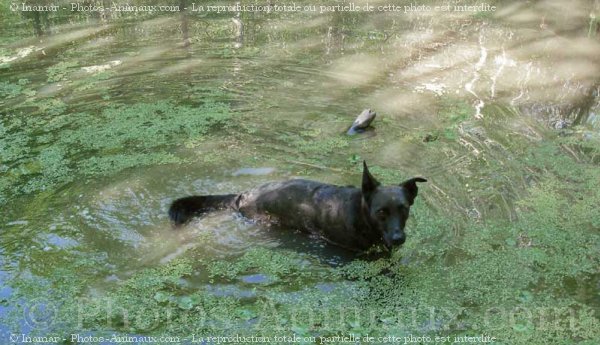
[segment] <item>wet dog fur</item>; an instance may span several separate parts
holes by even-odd
[[[397,186],[382,186],[369,172],[366,162],[363,162],[362,188],[337,186],[310,180],[298,179],[264,184],[248,191],[237,194],[194,196],[185,197],[174,201],[169,208],[169,217],[176,227],[183,225],[193,218],[214,210],[231,209],[250,219],[318,235],[331,243],[351,250],[362,251],[381,243],[388,249],[402,244],[406,241],[405,225],[418,192],[417,183],[428,181],[420,177],[412,178],[401,183]]]

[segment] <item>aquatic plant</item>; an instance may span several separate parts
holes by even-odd
[[[184,158],[178,157],[168,151],[169,146],[183,139],[193,140],[207,134],[212,129],[225,126],[231,118],[229,108],[221,103],[208,102],[196,108],[188,106],[177,106],[168,101],[135,104],[130,106],[114,106],[106,108],[98,114],[84,113],[63,114],[66,106],[58,100],[50,100],[51,104],[57,103],[61,106],[52,105],[52,112],[45,105],[46,115],[38,118],[29,118],[24,120],[19,117],[10,117],[0,124],[0,161],[4,164],[11,164],[12,168],[9,176],[3,177],[2,199],[6,200],[9,194],[26,194],[47,189],[70,182],[77,178],[96,176],[108,176],[128,168],[152,165],[182,162]]]
[[[430,124],[382,113],[373,136],[352,140],[342,134],[343,115],[329,115],[330,105],[356,99],[349,109],[371,100],[374,89],[385,88],[408,92],[394,74],[409,67],[404,59],[395,60],[399,50],[417,52],[421,62],[447,53],[426,40],[408,47],[402,22],[388,16],[376,18],[357,13],[324,15],[314,22],[311,14],[271,14],[268,21],[262,14],[243,14],[243,19],[257,19],[255,28],[246,25],[245,47],[231,48],[231,14],[218,14],[218,25],[205,26],[210,17],[203,14],[189,25],[199,49],[166,51],[150,72],[119,78],[135,96],[142,95],[139,103],[125,104],[114,83],[115,72],[102,72],[75,81],[76,62],[58,63],[46,69],[47,81],[64,85],[52,98],[36,99],[32,83],[7,79],[0,83],[0,93],[6,105],[31,96],[20,105],[3,108],[0,123],[0,225],[2,231],[0,279],[7,290],[0,299],[10,331],[66,337],[75,332],[98,335],[122,334],[159,335],[286,335],[302,337],[300,343],[319,343],[319,338],[339,335],[419,337],[459,337],[486,334],[497,337],[495,344],[597,344],[600,338],[597,299],[600,189],[598,133],[577,126],[556,132],[544,129],[515,108],[489,103],[482,109],[483,119],[473,120],[473,106],[459,94],[434,96]],[[431,181],[423,185],[407,226],[408,240],[400,250],[371,261],[359,256],[347,264],[332,266],[316,254],[254,244],[251,249],[211,256],[202,247],[217,240],[200,227],[167,236],[193,235],[169,257],[160,252],[145,262],[144,252],[162,248],[167,229],[165,211],[172,196],[159,193],[149,196],[141,181],[156,177],[140,170],[167,164],[160,177],[186,174],[174,194],[200,189],[222,190],[250,186],[274,176],[229,179],[230,167],[275,166],[277,177],[308,176],[338,184],[359,183],[362,159],[370,162],[373,174],[384,184],[395,184],[415,173],[425,174]],[[339,53],[388,54],[386,70],[369,85],[352,86],[343,97],[333,90],[321,99],[317,63],[331,64]],[[202,65],[184,85],[178,78],[155,88],[155,67],[166,61],[188,62],[179,53],[202,55]],[[439,22],[445,32],[463,38],[465,23],[489,19],[489,14],[473,13],[467,21]],[[289,92],[293,106],[316,113],[297,120],[278,115]],[[105,50],[129,58],[144,59],[144,53],[128,41]],[[81,62],[99,54],[95,47],[83,53],[72,43],[66,54]],[[153,43],[163,24],[134,31]],[[84,103],[70,91],[84,92],[95,100]],[[178,100],[156,100],[163,91],[178,95]],[[201,171],[202,179],[190,181],[186,170]],[[121,28],[112,24],[109,38],[118,38]],[[490,25],[488,32],[504,33],[503,29]],[[410,18],[409,27],[420,28],[421,23]],[[243,108],[234,118],[230,106]],[[133,204],[120,203],[127,193]],[[272,92],[281,86],[282,81],[286,93]],[[34,319],[39,327],[24,327]],[[326,37],[315,41],[308,34]],[[55,312],[50,320],[44,310]],[[227,183],[213,177],[222,174]],[[122,240],[131,234],[135,241]]]
[[[16,84],[4,81],[0,83],[0,98],[8,99],[17,97],[21,95],[29,96],[33,96],[36,92],[26,87],[29,83],[29,80],[25,79],[20,79]]]
[[[58,82],[66,80],[69,70],[79,65],[74,61],[62,61],[46,69],[47,76],[47,80],[49,83],[54,82]]]

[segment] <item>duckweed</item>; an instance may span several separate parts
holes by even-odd
[[[207,102],[197,107],[175,105],[167,100],[153,103],[144,103],[128,106],[123,105],[109,107],[96,114],[86,112],[80,113],[64,114],[65,106],[55,106],[59,100],[53,99],[50,104],[54,104],[51,111],[44,104],[45,114],[38,118],[9,117],[0,122],[0,158],[2,163],[12,165],[7,179],[3,179],[1,199],[6,201],[10,194],[25,194],[44,190],[68,183],[79,177],[108,176],[128,168],[185,162],[185,159],[170,152],[169,148],[182,139],[194,140],[208,134],[210,130],[225,127],[231,119],[229,108],[221,103]]]

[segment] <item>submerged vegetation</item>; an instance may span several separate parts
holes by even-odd
[[[538,99],[530,72],[543,79],[544,62],[515,60],[536,58],[503,45],[485,50],[481,43],[504,35],[503,19],[491,13],[475,13],[420,31],[429,19],[378,14],[336,13],[318,17],[303,13],[240,14],[243,36],[231,14],[198,14],[173,17],[153,14],[136,21],[111,21],[100,31],[75,31],[83,37],[52,41],[45,47],[0,47],[0,282],[0,333],[58,337],[66,343],[103,343],[97,338],[117,335],[178,337],[186,344],[203,337],[235,335],[271,337],[271,343],[290,343],[274,336],[293,337],[295,343],[332,344],[336,336],[373,337],[378,344],[387,336],[401,337],[397,343],[431,344],[437,336],[459,344],[462,336],[494,336],[493,344],[598,344],[599,336],[600,198],[600,133],[583,118],[598,108],[597,84],[582,103],[564,96],[582,92],[596,69],[582,76],[574,72],[559,84],[555,99]],[[405,246],[392,253],[366,257],[337,252],[321,241],[288,231],[260,228],[228,214],[217,214],[174,233],[164,215],[171,199],[188,194],[235,192],[268,180],[303,176],[337,184],[358,184],[363,159],[383,184],[395,184],[412,175],[428,177],[411,212]],[[343,134],[356,114],[367,105],[379,112],[371,131],[353,138]],[[569,32],[593,40],[592,22],[587,17]],[[7,12],[7,2],[0,2],[0,18],[21,28],[30,28]],[[41,32],[66,20],[57,13],[39,22]],[[581,48],[577,67],[593,55]],[[482,50],[496,59],[480,66]],[[454,50],[473,55],[464,61],[451,54]],[[529,26],[557,25],[548,18]],[[71,335],[95,337],[93,341],[72,340]],[[509,33],[529,39],[530,31]],[[263,171],[270,175],[246,175],[247,171]],[[565,113],[578,119],[551,118]],[[441,30],[442,37],[426,36]],[[568,88],[579,77],[581,84]],[[553,126],[560,120],[569,126]]]
[[[1,190],[0,199],[6,201],[10,195],[27,194],[57,187],[72,181],[98,176],[109,176],[128,168],[181,162],[186,159],[174,155],[171,151],[174,144],[181,140],[196,140],[205,135],[212,129],[225,126],[231,116],[226,104],[210,102],[195,107],[187,106],[177,106],[168,101],[160,101],[153,103],[139,103],[131,106],[117,105],[103,109],[98,115],[86,112],[78,113],[67,113],[62,109],[56,113],[45,111],[47,115],[30,118],[11,113],[0,125],[1,161],[11,167],[3,179],[6,183]]]
[[[44,302],[55,308],[50,333],[62,337],[83,329],[97,336],[117,331],[127,334],[171,334],[205,336],[234,334],[245,335],[294,335],[307,339],[347,334],[358,336],[470,336],[481,334],[495,336],[500,344],[571,344],[574,338],[583,344],[591,344],[600,337],[593,292],[587,287],[597,279],[600,220],[594,211],[600,202],[600,190],[593,187],[600,178],[600,171],[590,158],[600,149],[598,143],[586,142],[587,156],[572,156],[578,142],[568,135],[528,146],[516,142],[519,171],[505,172],[514,181],[528,179],[526,190],[514,201],[515,215],[510,219],[487,219],[456,217],[450,212],[430,208],[431,188],[423,187],[423,199],[415,205],[410,226],[410,240],[389,258],[356,260],[336,268],[319,262],[317,257],[297,251],[256,247],[226,260],[205,256],[202,246],[187,251],[185,256],[156,267],[140,268],[129,276],[116,278],[119,284],[102,283],[102,291],[90,294],[89,286],[97,285],[96,277],[115,275],[103,254],[89,247],[74,251],[74,247],[30,250],[32,276],[13,277],[8,283],[15,289],[8,303],[17,306],[37,295],[46,295]],[[123,169],[158,164],[194,164],[164,149],[182,138],[193,139],[207,134],[209,129],[232,120],[225,105],[209,103],[202,106],[204,117],[193,116],[197,109],[161,101],[150,104],[109,107],[96,117],[85,114],[52,117],[45,128],[63,128],[62,135],[44,139],[54,145],[34,150],[44,136],[15,135],[15,125],[5,127],[11,143],[24,143],[4,151],[7,158],[39,174],[25,179],[27,183],[8,185],[22,193],[70,182],[79,176],[109,176]],[[320,138],[319,131],[308,131],[299,135],[313,140],[287,140],[307,161],[322,165],[321,154],[341,159],[355,152],[370,155],[345,138]],[[375,165],[372,170],[386,182],[391,183],[402,178],[394,169]],[[359,170],[357,162],[347,160],[339,166],[356,175]],[[497,170],[504,162],[489,160],[483,172]],[[73,162],[74,149],[95,154]],[[369,144],[376,153],[387,144],[374,138]],[[11,320],[18,323],[22,309],[13,308]],[[494,179],[483,181],[478,188],[490,188]],[[210,244],[214,239],[207,235],[195,240]],[[409,135],[406,140],[430,146]],[[47,328],[32,331],[33,334],[48,334]],[[34,263],[42,257],[53,265]],[[230,135],[249,135],[230,129]],[[528,170],[532,179],[518,174]],[[38,277],[37,270],[43,271],[43,278]]]

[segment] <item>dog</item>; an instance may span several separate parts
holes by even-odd
[[[352,186],[342,187],[310,180],[296,179],[280,182],[267,183],[248,191],[237,194],[190,196],[175,200],[170,206],[169,216],[175,227],[179,227],[195,217],[214,210],[230,209],[238,212],[247,218],[260,222],[315,234],[333,244],[354,251],[363,251],[374,245],[382,244],[389,250],[404,243],[406,239],[404,230],[410,208],[413,204],[418,192],[417,182],[426,182],[426,179],[419,177],[409,179],[396,186],[382,186],[369,172],[366,162],[363,163],[362,187],[358,188]]]

